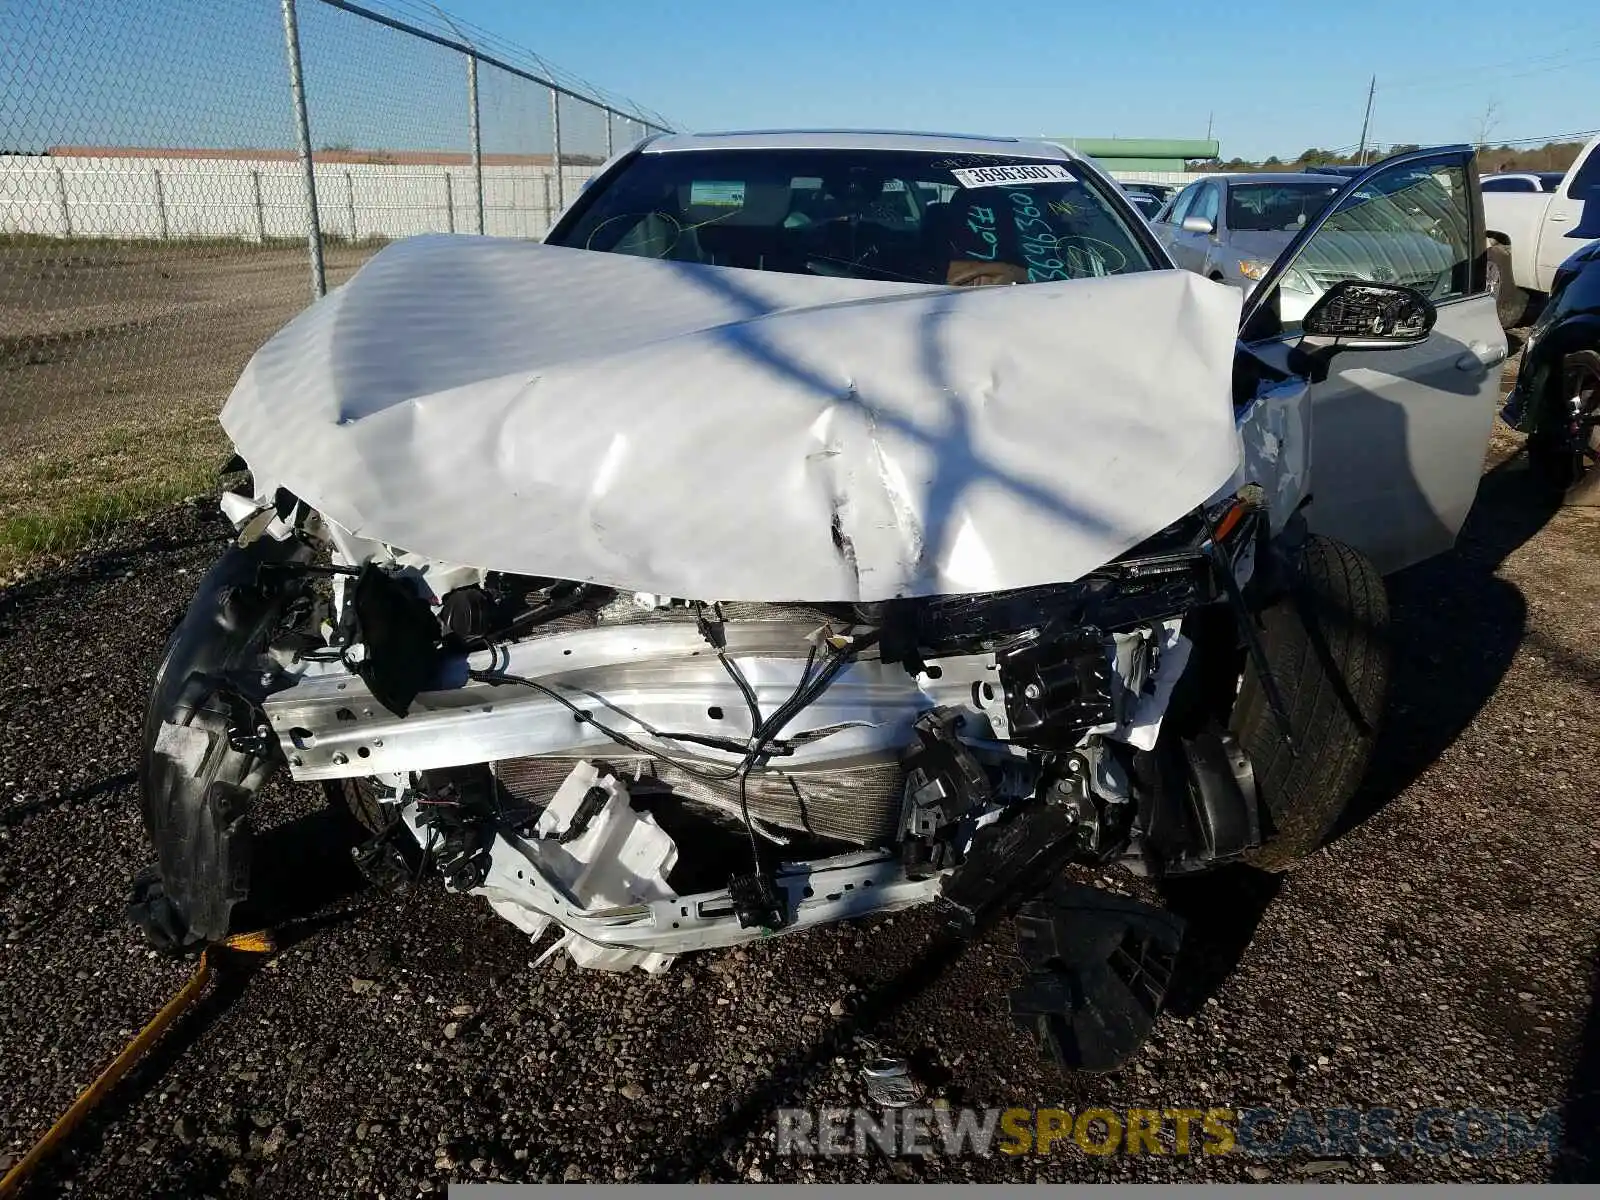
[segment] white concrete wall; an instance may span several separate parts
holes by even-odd
[[[298,162],[184,158],[104,158],[0,156],[0,234],[141,238],[235,238],[247,241],[305,236],[303,178]],[[400,237],[423,232],[477,232],[472,167],[464,165],[317,164],[316,171],[319,216],[324,234],[347,238]],[[483,167],[486,233],[503,236],[538,237],[545,233],[557,208],[554,169],[544,165]],[[570,202],[595,167],[563,166],[565,201]]]
[[[1109,172],[1113,178],[1121,182],[1143,182],[1182,185],[1204,177],[1210,173],[1180,171],[1176,172],[1148,171],[1126,171],[1118,170]]]
[[[117,158],[0,156],[0,234],[171,239],[214,238],[252,240],[304,237],[303,176],[298,162],[191,158]],[[324,234],[345,238],[395,238],[423,232],[477,232],[471,166],[331,164],[316,165],[319,214]],[[541,237],[557,211],[554,168],[532,165],[483,167],[486,233],[500,236]],[[1112,172],[1120,180],[1183,184],[1202,176],[1197,172]],[[568,165],[561,169],[568,203],[596,167]]]

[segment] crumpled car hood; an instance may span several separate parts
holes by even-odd
[[[260,495],[284,486],[348,532],[442,561],[708,600],[872,601],[929,594],[982,592],[1074,579],[1115,557],[1214,494],[1241,459],[1229,389],[1240,294],[1178,270],[1016,287],[955,289],[687,265],[482,237],[430,236],[394,244],[272,338],[249,363],[222,412],[222,424],[252,469]]]

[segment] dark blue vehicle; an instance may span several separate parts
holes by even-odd
[[[1566,505],[1600,506],[1600,240],[1587,245],[1564,262],[1555,276],[1549,301],[1529,335],[1518,381],[1502,414],[1509,425],[1527,434],[1530,465],[1553,487],[1561,490]]]

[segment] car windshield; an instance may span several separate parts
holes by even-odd
[[[1319,215],[1344,186],[1338,182],[1287,182],[1231,183],[1228,188],[1227,225],[1230,231],[1296,231]]]
[[[902,151],[753,149],[638,154],[619,175],[582,197],[572,216],[549,237],[554,244],[685,262],[827,276],[949,284],[1041,282],[1151,270],[1156,263],[1096,179],[1066,160]]]

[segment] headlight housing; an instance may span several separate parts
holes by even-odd
[[[1251,281],[1259,281],[1265,276],[1272,266],[1270,261],[1251,259],[1240,259],[1237,264],[1240,274]]]
[[[1314,296],[1318,294],[1318,290],[1305,275],[1295,268],[1285,272],[1281,281],[1281,286],[1286,290],[1296,292],[1305,295]]]

